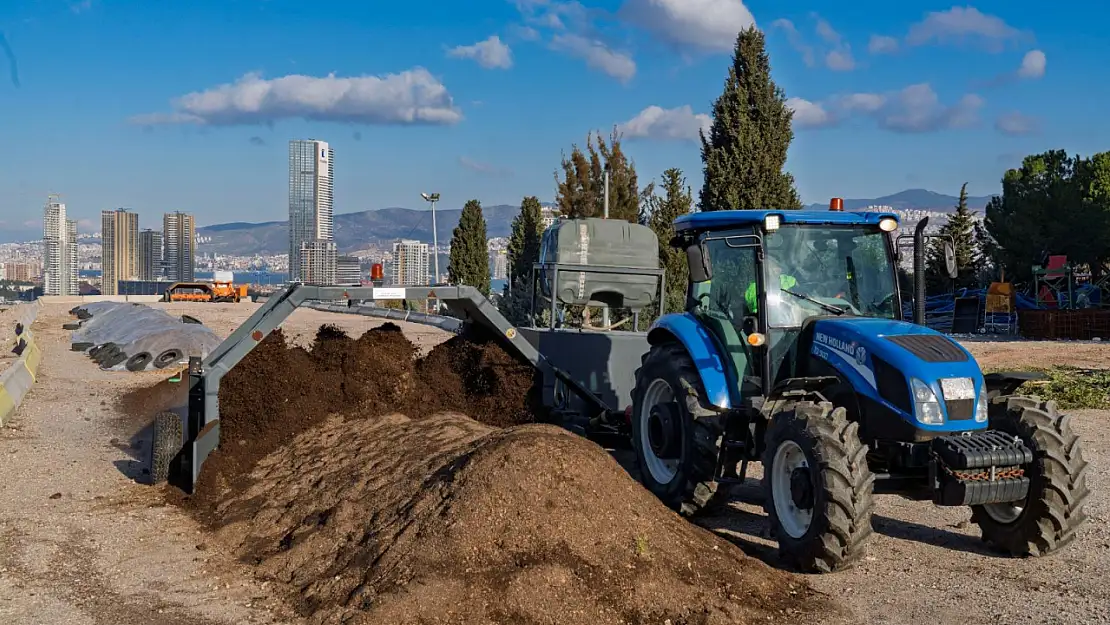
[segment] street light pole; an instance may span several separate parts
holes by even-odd
[[[431,281],[432,286],[436,285],[440,276],[439,272],[438,253],[438,233],[436,225],[436,214],[435,210],[436,204],[440,198],[440,193],[421,193],[422,197],[431,204],[433,239],[434,276]],[[433,310],[438,314],[438,299]]]

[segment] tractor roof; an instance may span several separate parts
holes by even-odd
[[[780,215],[782,224],[827,225],[878,225],[881,218],[888,217],[897,219],[897,214],[886,212],[858,212],[799,210],[728,210],[691,213],[678,217],[674,224],[676,231],[714,229],[748,226],[762,224],[766,216],[770,214]]]

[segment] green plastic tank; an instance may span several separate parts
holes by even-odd
[[[659,266],[659,242],[654,232],[646,226],[621,220],[594,218],[561,220],[548,228],[542,238],[540,262],[546,265],[551,264],[657,270]],[[607,306],[614,308],[639,309],[656,302],[659,285],[657,275],[627,275],[581,272],[560,268],[558,283],[554,288],[556,300],[565,305]],[[541,277],[541,292],[546,299],[552,297],[553,268],[544,267]]]

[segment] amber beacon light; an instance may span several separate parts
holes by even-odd
[[[829,209],[830,211],[843,212],[843,199],[841,198],[835,197],[830,200]]]

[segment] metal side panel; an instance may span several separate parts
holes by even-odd
[[[632,393],[635,386],[635,372],[640,367],[642,358],[649,348],[646,333],[624,332],[597,332],[572,330],[521,328],[520,333],[556,368],[564,372],[574,381],[598,397],[611,411],[622,411],[632,404]],[[560,397],[567,393],[556,393],[561,384],[553,373],[544,371],[544,401],[548,406],[563,407]]]

